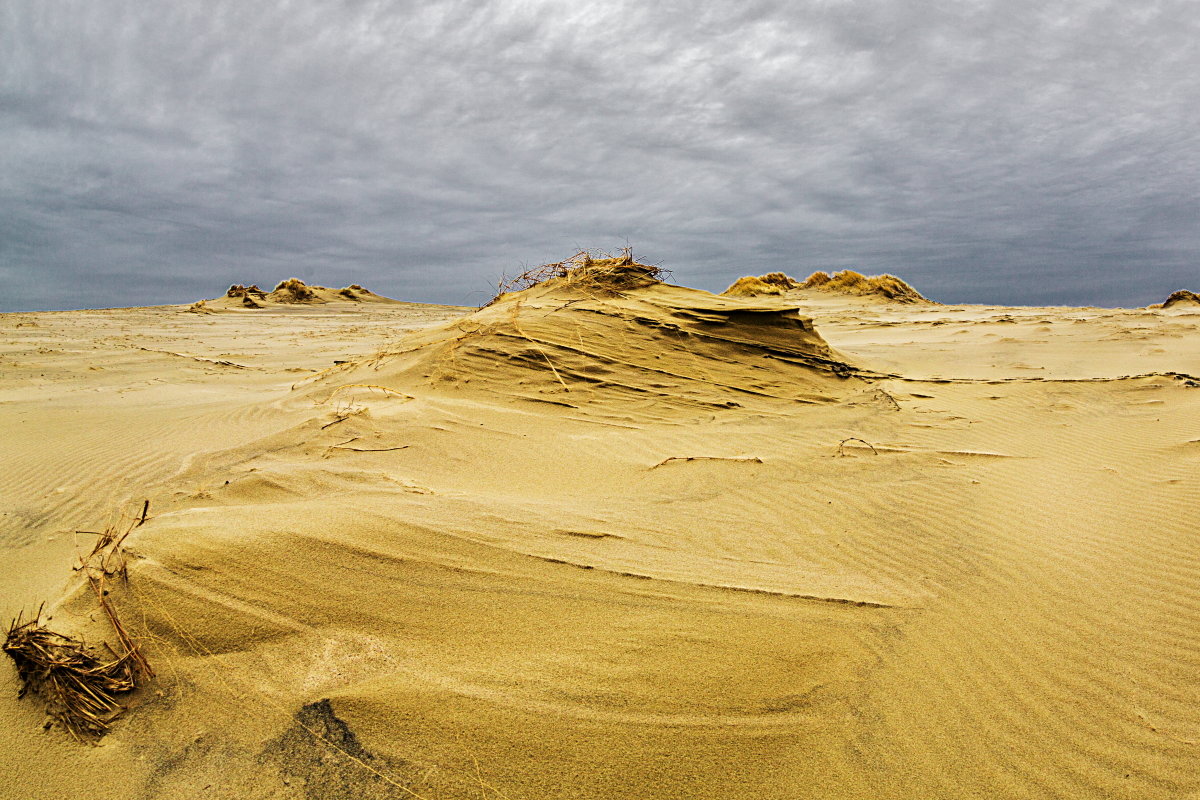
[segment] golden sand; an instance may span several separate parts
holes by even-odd
[[[476,310],[330,298],[319,304],[211,302],[218,314],[171,307],[0,315],[0,554],[0,596],[10,617],[47,599],[48,624],[91,642],[116,641],[91,592],[69,568],[88,533],[150,501],[149,519],[126,538],[129,582],[111,581],[109,600],[156,670],[97,748],[78,744],[47,721],[35,698],[18,699],[15,670],[0,667],[0,796],[8,798],[748,798],[1200,798],[1200,380],[1200,313],[1182,304],[1168,310],[900,305],[831,292],[736,298],[638,280],[615,286],[553,279]]]

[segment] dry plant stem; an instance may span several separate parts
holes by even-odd
[[[670,457],[665,459],[650,467],[651,470],[673,462],[686,462],[706,460],[711,461],[726,461],[763,464],[762,458],[754,456],[734,456],[730,457],[716,456],[690,456],[686,457]]]
[[[892,408],[898,411],[902,409],[895,397],[885,390],[879,387],[876,394],[889,403]]]
[[[529,342],[543,357],[553,374],[565,391],[571,391],[547,354],[537,342],[526,334],[520,327],[517,322],[517,316],[519,312],[521,304],[519,300],[514,306],[511,315],[510,323],[515,331]]]
[[[144,524],[148,518],[149,502],[148,498],[143,504],[141,511],[132,524],[120,531],[117,525],[109,526],[100,536],[88,557],[82,560],[81,567],[85,574],[101,608],[113,627],[124,650],[125,658],[129,658],[146,677],[154,677],[154,672],[120,621],[108,600],[105,582],[110,575],[119,575],[123,580],[128,581],[127,565],[122,545],[126,537],[136,528]]]
[[[406,449],[410,446],[408,445],[384,448],[358,448],[339,446],[333,446],[329,449],[345,450],[355,452],[388,452]]]
[[[842,440],[839,444],[839,456],[846,456],[845,445],[849,442],[859,442],[869,448],[873,454],[878,455],[878,452],[874,446],[868,442],[858,437],[850,437]]]
[[[104,576],[97,577],[88,575],[89,582],[97,598],[98,602],[116,633],[125,654],[122,659],[129,659],[146,678],[153,678],[155,674],[136,643],[134,643],[113,609],[107,598],[107,591],[104,587]]]
[[[406,401],[410,401],[416,398],[412,396],[388,387],[374,384],[359,383],[343,384],[332,391],[326,399],[320,402],[326,403],[335,398],[343,391],[356,388],[379,391],[387,395],[398,397]]]

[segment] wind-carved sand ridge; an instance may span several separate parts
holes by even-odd
[[[0,491],[29,510],[20,525],[4,516],[13,566],[59,546],[36,543],[55,529],[93,526],[104,508],[150,499],[150,517],[125,538],[129,583],[111,582],[109,599],[157,672],[97,749],[76,746],[57,730],[43,735],[37,705],[6,691],[5,797],[60,797],[86,775],[91,797],[924,798],[1199,797],[1200,536],[1191,521],[1200,492],[1200,318],[1151,310],[1014,309],[889,302],[829,291],[746,298],[713,295],[663,283],[652,266],[582,255],[478,311],[337,302],[198,315],[173,309],[8,317],[0,410],[19,432]],[[87,591],[67,591],[51,622],[94,643],[112,638]],[[88,503],[55,501],[53,470],[76,447],[95,476],[61,494],[94,496]],[[136,456],[83,434],[106,418],[140,431]],[[22,604],[53,591],[50,568],[38,585],[22,585]],[[89,360],[112,368],[80,378]]]

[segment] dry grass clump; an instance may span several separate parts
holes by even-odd
[[[779,295],[789,290],[801,288],[801,284],[782,272],[773,272],[760,276],[744,276],[733,283],[723,294],[730,296],[744,296]]]
[[[903,280],[890,274],[867,276],[852,270],[844,270],[831,275],[823,271],[814,272],[801,286],[805,289],[816,289],[860,296],[880,296],[896,302],[909,303],[927,303],[931,302]]]
[[[745,297],[765,295],[778,295],[782,293],[782,288],[768,283],[758,276],[743,276],[730,285],[722,294],[724,295]]]
[[[124,710],[115,696],[135,690],[140,677],[153,678],[154,673],[141,651],[122,624],[108,598],[107,580],[113,576],[128,581],[127,563],[122,543],[131,532],[146,521],[149,505],[147,500],[139,516],[123,519],[98,533],[92,552],[81,559],[77,569],[82,571],[102,610],[115,631],[122,653],[118,653],[105,643],[106,658],[76,638],[50,630],[41,624],[41,608],[32,620],[22,621],[19,616],[11,624],[2,649],[14,660],[22,685],[18,697],[32,693],[42,698],[49,714],[79,740],[95,740],[107,731],[111,722]]]
[[[337,291],[337,294],[341,297],[349,300],[358,301],[362,299],[360,295],[369,295],[374,294],[362,286],[357,284],[352,284]]]
[[[3,649],[14,661],[22,685],[18,697],[33,692],[44,700],[49,714],[79,740],[91,740],[104,735],[111,721],[124,710],[115,696],[132,690],[137,686],[132,653],[103,660],[88,652],[81,641],[50,630],[41,624],[39,614],[25,623],[16,618],[10,626]]]
[[[594,250],[584,250],[563,261],[540,265],[511,278],[504,277],[499,283],[497,294],[482,307],[490,306],[506,294],[521,291],[552,281],[561,286],[602,293],[609,293],[648,286],[662,281],[669,276],[670,272],[656,265],[640,264],[634,260],[631,247],[621,249],[618,255]]]
[[[772,272],[760,277],[762,281],[770,285],[774,285],[786,290],[801,288],[801,284],[797,281],[784,273],[780,272]]]
[[[241,298],[243,307],[254,309],[258,309],[264,306],[257,301],[266,300],[266,293],[261,290],[256,284],[246,286],[239,284],[233,284],[227,291],[226,296],[230,298]]]
[[[316,293],[301,280],[293,277],[280,282],[270,294],[270,298],[279,302],[302,302],[316,300]]]
[[[265,293],[255,284],[248,286],[244,286],[239,284],[235,284],[230,286],[225,296],[232,298],[256,296],[260,298],[265,297]]]
[[[1168,308],[1178,305],[1196,305],[1200,306],[1200,296],[1195,293],[1188,290],[1179,290],[1174,292],[1161,304],[1160,308]]]

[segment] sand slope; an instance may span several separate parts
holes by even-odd
[[[68,577],[52,569],[56,531],[93,525],[124,499],[152,498],[152,518],[128,540],[137,562],[113,602],[136,625],[160,676],[97,750],[73,746],[5,685],[5,797],[58,797],[82,774],[96,797],[920,798],[1199,797],[1200,697],[1200,538],[1193,520],[1200,484],[1199,318],[1140,311],[877,305],[830,295],[804,301],[723,298],[653,283],[602,293],[547,283],[472,314],[408,306],[200,316],[167,309],[5,316],[1,409],[7,428],[30,427],[5,453],[4,497],[27,516],[5,524],[8,571],[41,559],[44,568],[15,583],[30,600]],[[55,621],[103,639],[89,596],[68,592]],[[64,460],[90,491],[53,493]],[[102,354],[121,354],[110,375],[85,371]],[[42,779],[46,763],[72,767]]]

